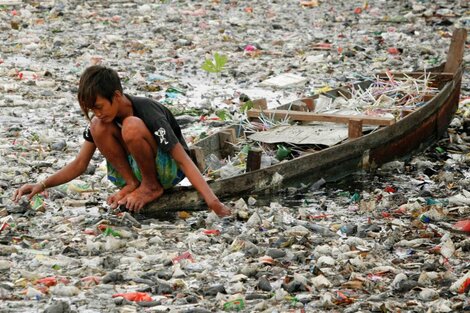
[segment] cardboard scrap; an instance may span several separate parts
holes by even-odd
[[[296,86],[303,84],[307,82],[307,79],[301,76],[289,73],[285,73],[275,77],[270,78],[260,83],[261,86],[263,86],[283,89],[284,88],[288,88]]]
[[[277,143],[308,144],[313,144],[331,146],[340,142],[348,138],[348,129],[347,125],[334,123],[323,123],[321,124],[295,125],[287,126],[280,126],[269,129],[270,130],[255,133],[249,136],[249,139],[271,144]]]

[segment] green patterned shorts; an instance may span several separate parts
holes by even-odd
[[[164,189],[168,189],[174,186],[184,179],[185,177],[184,173],[180,170],[176,162],[169,153],[165,152],[159,148],[158,148],[156,157],[155,162],[158,180]],[[120,188],[124,187],[126,184],[125,180],[122,177],[108,161],[107,163],[107,175],[109,180],[115,185]],[[128,161],[134,174],[139,181],[142,181],[142,175],[136,161],[134,159],[131,155],[128,155]]]

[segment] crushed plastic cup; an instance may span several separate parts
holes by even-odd
[[[147,294],[148,293],[140,292],[131,292],[127,293],[123,293],[113,294],[112,297],[113,298],[121,297],[129,301],[138,302],[149,302],[153,301],[152,297]]]
[[[470,288],[470,278],[467,278],[461,285],[458,290],[458,293],[462,294],[467,292]]]
[[[219,236],[221,234],[220,230],[216,229],[207,229],[209,230],[205,230],[202,232],[206,235],[213,236]]]
[[[188,250],[180,255],[172,259],[173,264],[175,264],[181,262],[183,260],[189,260],[191,262],[195,262],[190,252]]]
[[[240,298],[224,303],[223,308],[226,311],[240,311],[244,309],[245,307],[245,303],[244,299]]]
[[[69,283],[69,280],[64,277],[56,276],[50,276],[52,277],[47,277],[40,279],[39,279],[34,283],[36,284],[43,285],[49,287],[57,285],[59,282],[65,285]]]
[[[463,220],[456,222],[453,226],[454,229],[465,232],[470,232],[470,219],[466,219],[468,220]]]
[[[122,236],[119,232],[114,230],[110,227],[108,225],[102,224],[98,226],[98,230],[99,228],[103,233],[104,236],[123,237]]]
[[[431,222],[431,218],[424,214],[421,214],[420,218],[419,218],[421,222],[426,224]]]
[[[280,161],[281,161],[285,159],[291,154],[291,150],[283,145],[277,145],[276,158]]]
[[[114,237],[121,237],[121,234],[118,232],[109,227],[108,228],[107,227],[103,233],[106,236],[110,236],[110,235]]]
[[[33,196],[30,202],[32,210],[38,210],[42,208],[45,208],[45,205],[44,196],[40,195],[41,194],[37,194]]]

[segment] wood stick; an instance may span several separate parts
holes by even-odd
[[[249,150],[247,158],[246,167],[246,171],[249,172],[260,169],[261,165],[261,161],[262,151],[261,149],[253,148]]]

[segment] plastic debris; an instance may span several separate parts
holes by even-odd
[[[130,292],[128,293],[123,293],[113,294],[112,296],[113,298],[120,297],[121,297],[129,301],[142,302],[148,302],[153,301],[152,297],[150,297],[147,293],[141,292]]]
[[[107,181],[106,164],[101,154],[95,153],[84,175],[66,185],[50,188],[30,201],[10,202],[13,191],[24,183],[39,182],[72,160],[83,140],[81,134],[86,124],[75,99],[79,76],[87,66],[99,64],[115,68],[122,76],[125,93],[150,97],[163,103],[175,114],[189,143],[194,143],[230,123],[241,125],[246,134],[294,124],[289,120],[275,121],[267,115],[248,123],[243,112],[251,106],[265,103],[269,108],[314,95],[314,107],[295,102],[300,108],[326,113],[364,114],[398,119],[424,104],[436,91],[428,76],[399,78],[395,73],[434,68],[445,61],[453,28],[470,26],[467,1],[350,2],[302,1],[34,1],[0,0],[0,140],[0,312],[218,312],[456,312],[469,311],[468,230],[470,195],[470,75],[464,71],[459,106],[447,132],[435,144],[419,154],[334,183],[321,179],[294,184],[266,195],[244,194],[242,198],[231,199],[235,215],[225,220],[204,211],[190,212],[183,206],[178,213],[156,218],[109,209],[104,200],[116,188]],[[245,171],[249,147],[262,149],[261,168],[301,156],[307,151],[326,148],[321,144],[257,143],[248,140],[231,146],[240,153],[232,158],[206,157],[207,178],[229,177]],[[349,99],[331,96],[329,90],[371,78],[372,86],[356,90]],[[467,50],[463,57],[468,69],[470,58]],[[282,182],[282,175],[275,174],[272,182]]]

